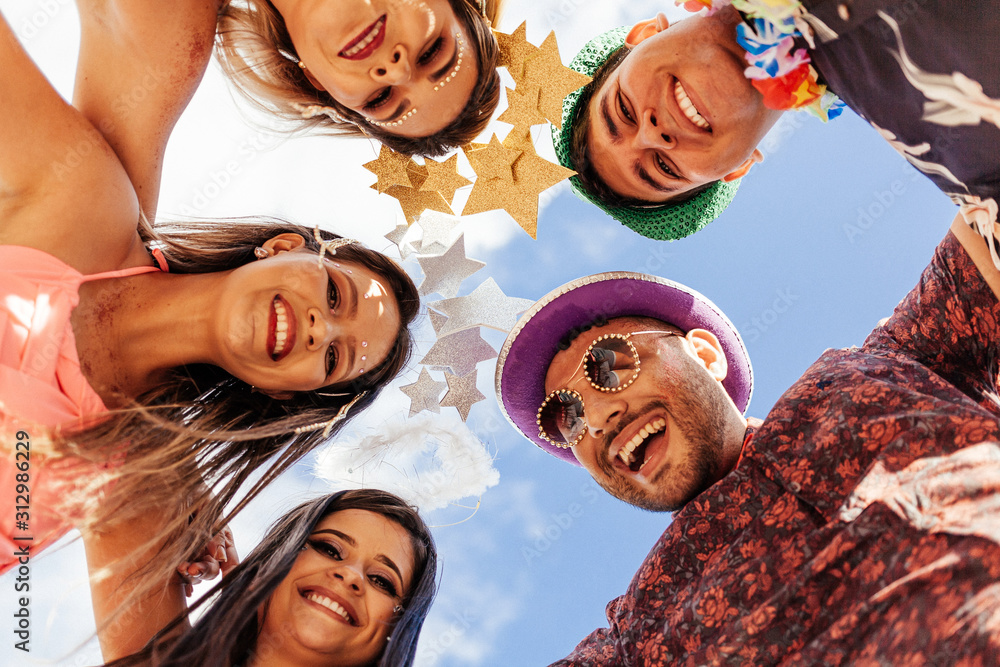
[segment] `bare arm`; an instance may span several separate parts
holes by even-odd
[[[987,284],[992,290],[995,296],[1000,300],[1000,272],[993,263],[989,250],[986,245],[986,241],[966,223],[961,214],[958,214],[951,225],[951,231],[960,242]]]
[[[152,220],[155,216],[164,152],[170,134],[201,80],[210,58],[215,33],[216,17],[221,0],[78,0],[81,19],[81,44],[73,104],[103,135],[122,163],[135,189],[143,212]]]
[[[161,511],[153,511],[134,519],[120,522],[100,531],[84,532],[84,543],[86,551],[95,620],[104,660],[109,661],[130,655],[142,649],[151,638],[171,621],[186,610],[184,583],[179,577],[157,588],[150,594],[138,600],[129,600],[132,592],[139,583],[132,575],[141,569],[157,552],[159,544],[137,549],[137,545],[143,545],[158,531],[163,518]],[[186,622],[175,628],[178,633],[188,627]]]
[[[25,52],[5,19],[0,16],[0,243],[24,245],[47,251],[85,273],[119,267],[134,257],[138,240],[135,230],[138,217],[138,206],[134,191],[117,157],[94,127],[59,96]]]

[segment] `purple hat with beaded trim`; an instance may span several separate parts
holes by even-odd
[[[535,303],[521,318],[509,334],[498,356],[495,384],[498,401],[505,416],[526,437],[542,449],[561,459],[579,465],[571,450],[556,447],[539,437],[536,419],[538,409],[545,397],[544,379],[551,361],[559,350],[558,343],[571,329],[589,324],[599,317],[610,319],[626,316],[652,317],[686,331],[699,328],[711,331],[719,340],[728,361],[728,371],[723,386],[740,411],[745,412],[752,394],[752,368],[747,350],[735,326],[717,306],[701,294],[681,284],[659,277],[633,272],[607,272],[576,279],[554,290]]]

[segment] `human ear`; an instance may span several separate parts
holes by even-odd
[[[722,177],[721,181],[728,182],[739,179],[746,175],[754,164],[763,161],[763,156],[759,149],[754,149],[754,150],[750,157],[740,165],[737,169]]]
[[[305,247],[305,240],[303,236],[297,233],[290,232],[286,232],[273,237],[260,246],[269,251],[273,255],[282,252],[294,251],[299,250]]]
[[[689,344],[691,353],[706,369],[712,377],[720,382],[726,378],[728,370],[728,363],[724,352],[717,338],[712,332],[702,329],[692,329],[684,336]]]
[[[628,48],[633,48],[646,39],[655,35],[669,27],[669,21],[663,13],[659,13],[655,18],[645,20],[635,24],[626,37],[625,43]]]

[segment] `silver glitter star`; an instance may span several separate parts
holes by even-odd
[[[413,253],[415,248],[408,242],[403,240],[411,228],[405,224],[399,224],[395,229],[384,236],[388,240],[397,246],[401,257],[404,259]]]
[[[430,306],[449,317],[438,333],[441,337],[477,326],[483,326],[507,332],[517,323],[518,314],[528,309],[534,302],[528,299],[508,297],[504,294],[491,276],[476,288],[472,293],[466,296],[432,302]]]
[[[429,308],[427,310],[431,324],[435,332],[435,334],[440,335],[440,331],[443,325],[447,321],[447,316]]]
[[[435,381],[429,374],[426,368],[422,368],[417,381],[412,384],[400,386],[400,390],[410,398],[409,416],[411,417],[425,410],[440,414],[440,403],[438,399],[442,391],[447,385],[443,382]]]
[[[461,376],[457,376],[446,372],[445,377],[448,386],[448,390],[439,404],[443,407],[456,407],[462,417],[463,421],[467,420],[472,405],[487,398],[476,388],[477,373],[474,369],[472,372]]]
[[[463,234],[441,255],[421,255],[417,258],[424,273],[425,277],[419,288],[419,292],[423,297],[436,292],[445,298],[452,298],[456,296],[463,280],[484,267],[486,263],[466,258]]]
[[[419,363],[440,370],[450,369],[454,373],[458,375],[465,375],[476,369],[476,364],[482,361],[495,358],[498,353],[482,337],[479,328],[473,328],[439,338]]]
[[[455,227],[461,222],[459,217],[431,211],[427,211],[419,219],[416,224],[420,227],[423,232],[420,249],[423,254],[439,254],[451,246]]]

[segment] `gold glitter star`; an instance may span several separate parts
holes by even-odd
[[[481,178],[477,181],[463,211],[463,216],[497,209],[504,209],[533,238],[537,238],[538,197],[541,192],[574,174],[575,172],[538,156],[533,147],[528,144],[514,164],[512,170],[514,177],[514,183],[508,183],[500,179],[485,180]]]
[[[408,225],[413,222],[427,209],[452,214],[453,211],[440,193],[435,191],[423,191],[419,189],[428,177],[428,169],[408,158],[409,162],[406,168],[408,179],[412,186],[395,185],[386,189],[385,194],[396,198],[399,202]],[[378,189],[373,184],[372,189]]]
[[[509,149],[504,147],[494,133],[489,144],[484,148],[467,152],[466,156],[478,176],[473,191],[483,182],[498,179],[509,183],[514,181],[512,166],[520,155],[519,151]]]
[[[529,128],[533,125],[546,123],[546,119],[539,109],[539,104],[541,91],[538,86],[525,85],[519,86],[517,90],[507,88],[507,108],[496,120],[516,126],[513,131],[520,129]]]
[[[539,48],[537,54],[524,61],[524,84],[541,87],[539,109],[549,122],[561,129],[563,100],[570,93],[587,84],[591,78],[564,66],[559,55],[555,33],[551,32]]]
[[[405,218],[408,224],[416,221],[425,210],[432,210],[452,214],[452,210],[440,193],[419,191],[411,187],[393,186],[384,193],[398,200]]]
[[[454,199],[456,190],[471,183],[471,181],[457,173],[457,153],[442,163],[426,158],[424,166],[428,172],[428,176],[419,189],[423,191],[438,191],[448,203]]]
[[[520,151],[534,151],[534,143],[531,134],[530,128],[514,127],[508,134],[503,141],[503,145],[507,148]]]
[[[408,166],[413,162],[411,158],[405,155],[395,152],[383,145],[380,150],[379,159],[363,164],[364,168],[372,172],[378,177],[378,182],[371,187],[381,193],[385,193],[389,188],[396,186],[412,187],[412,184],[408,172]]]
[[[467,420],[472,405],[487,398],[476,387],[477,374],[475,370],[463,376],[457,376],[445,371],[445,378],[448,386],[448,390],[439,404],[443,407],[457,407],[463,421]]]
[[[500,56],[498,66],[505,66],[517,85],[520,85],[523,78],[525,60],[536,54],[539,49],[526,40],[526,21],[522,23],[513,33],[509,34],[493,31],[498,43]]]

